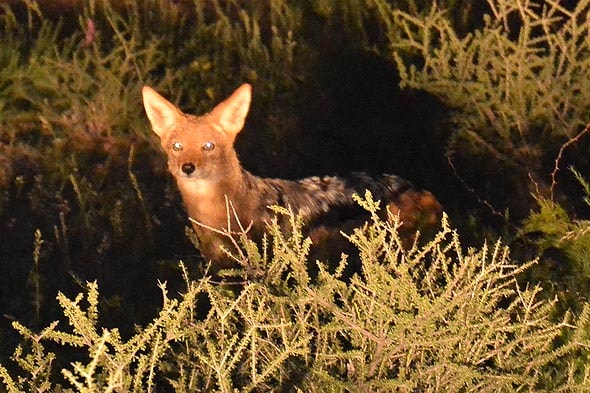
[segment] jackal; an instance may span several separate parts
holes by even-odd
[[[368,214],[353,201],[353,194],[364,194],[368,189],[382,206],[399,215],[403,224],[401,230],[405,239],[411,240],[417,229],[433,228],[439,224],[442,207],[430,192],[416,189],[411,183],[397,176],[386,174],[374,177],[361,173],[354,173],[347,178],[333,176],[313,177],[295,181],[257,177],[242,168],[234,148],[234,142],[237,135],[243,128],[251,100],[251,85],[243,84],[228,98],[216,106],[210,113],[200,116],[186,114],[147,85],[143,89],[143,100],[146,112],[153,130],[160,138],[162,146],[167,156],[169,170],[175,179],[190,218],[194,220],[193,226],[199,240],[201,252],[205,258],[211,260],[216,269],[232,266],[221,246],[231,247],[226,236],[219,232],[228,231],[228,224],[237,229],[236,220],[248,229],[248,235],[255,240],[260,239],[265,228],[265,222],[269,221],[273,214],[267,207],[274,205],[287,207],[302,217],[306,225],[306,233],[312,240],[315,246],[332,248],[344,240],[340,231],[349,232],[366,221]],[[236,214],[228,214],[228,202]]]

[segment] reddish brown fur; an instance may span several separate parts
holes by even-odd
[[[238,229],[238,222],[250,229],[249,236],[258,240],[264,230],[264,225],[272,216],[267,206],[276,205],[290,207],[297,214],[302,216],[307,225],[306,231],[316,246],[326,244],[334,251],[336,244],[344,240],[339,231],[348,233],[365,221],[368,215],[351,199],[354,193],[362,194],[367,189],[394,213],[399,213],[403,224],[401,233],[407,244],[411,242],[417,229],[434,228],[439,224],[442,208],[430,192],[417,190],[408,182],[396,176],[386,175],[371,177],[361,173],[354,173],[349,178],[329,177],[314,177],[296,181],[259,178],[242,169],[233,146],[235,138],[243,127],[251,100],[251,87],[245,83],[226,100],[215,107],[212,112],[202,116],[194,116],[185,114],[149,87],[144,87],[143,93],[145,109],[154,131],[160,137],[162,145],[168,157],[169,170],[176,180],[189,216],[200,224],[193,225],[201,244],[201,251],[206,258],[213,260],[218,268],[228,266],[226,256],[220,249],[221,245],[230,246],[227,238],[214,230]],[[228,221],[227,201],[233,206],[238,217],[237,222],[231,215]]]

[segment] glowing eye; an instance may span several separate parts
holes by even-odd
[[[172,149],[177,152],[183,150],[183,146],[182,143],[177,141],[172,144]]]
[[[206,142],[203,146],[203,150],[208,151],[210,151],[214,149],[215,148],[215,144],[211,142]]]

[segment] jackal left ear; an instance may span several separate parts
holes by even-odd
[[[226,132],[235,137],[242,129],[244,125],[246,117],[248,113],[251,100],[251,85],[247,84],[243,84],[228,98],[216,106],[211,113],[214,119],[221,127]]]
[[[173,104],[160,95],[153,89],[147,86],[144,86],[142,91],[144,107],[153,130],[157,135],[161,137],[173,126],[177,123],[179,118],[182,116],[182,112]]]

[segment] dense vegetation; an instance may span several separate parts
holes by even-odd
[[[590,112],[588,78],[590,2],[488,0],[477,4],[467,0],[428,1],[332,0],[254,2],[237,0],[60,1],[13,0],[2,4],[0,17],[0,379],[8,391],[219,391],[315,390],[411,391],[588,390],[588,286],[590,282],[590,187],[587,182]],[[244,81],[254,86],[253,107],[237,146],[244,166],[258,175],[292,177],[359,170],[399,174],[434,192],[451,219],[433,241],[402,250],[394,225],[377,219],[351,236],[363,262],[363,275],[347,280],[320,267],[317,278],[308,277],[307,241],[301,237],[295,216],[290,236],[269,225],[268,248],[240,239],[250,275],[241,292],[229,291],[210,279],[194,245],[180,201],[142,109],[140,88],[150,84],[193,114],[206,111]],[[368,196],[358,201],[373,212],[377,207]]]

